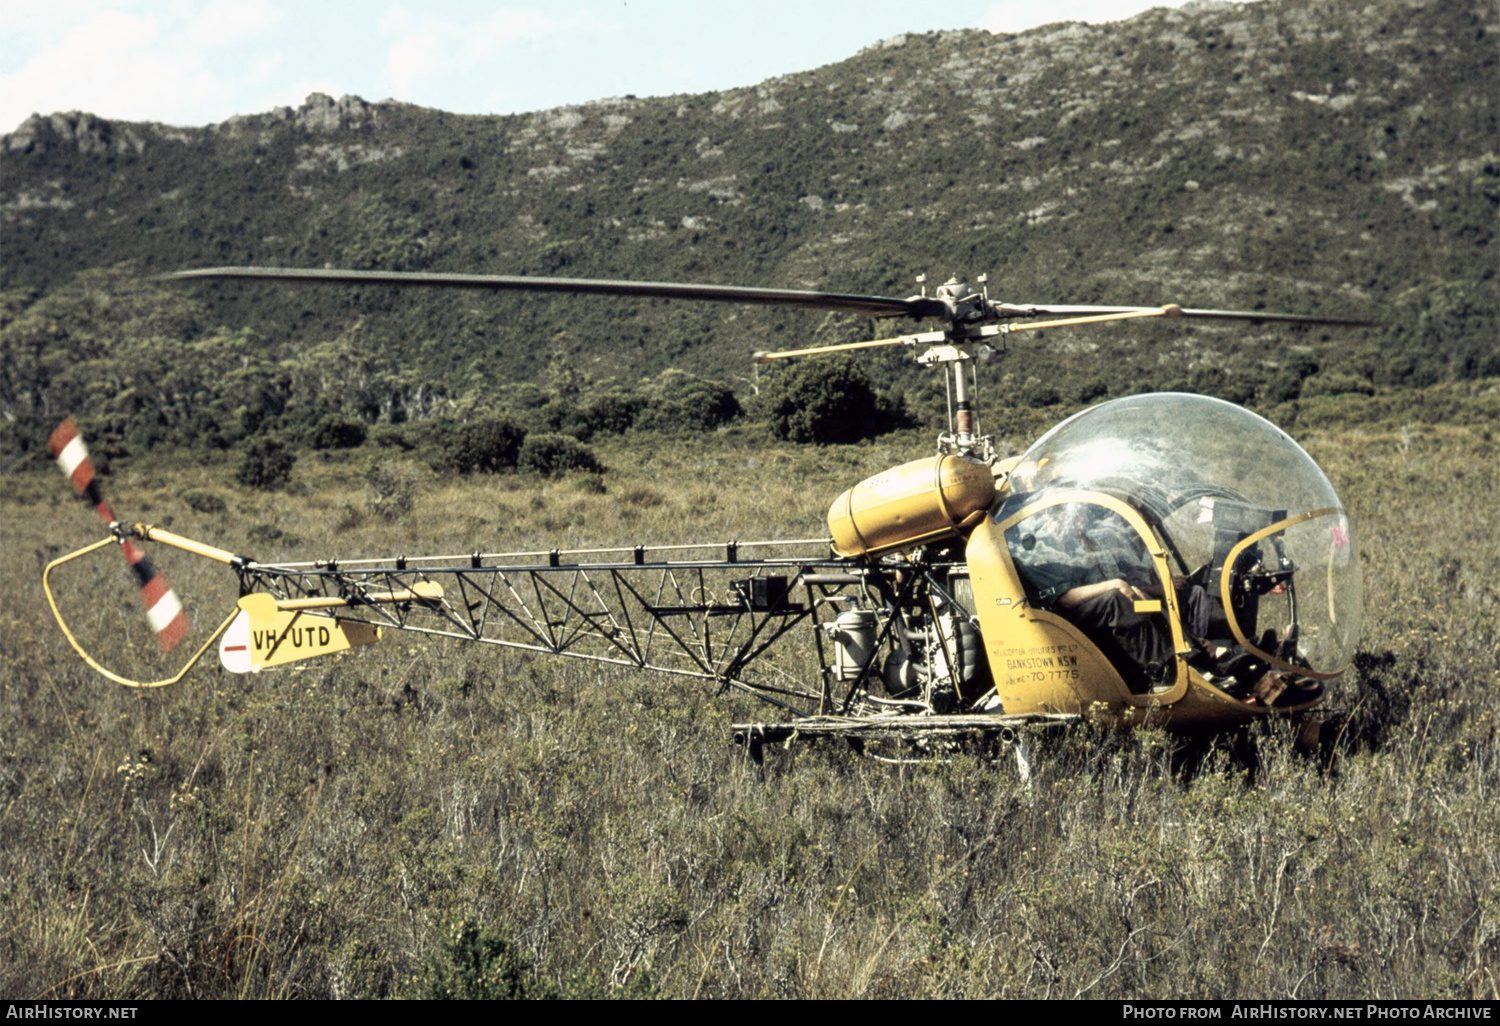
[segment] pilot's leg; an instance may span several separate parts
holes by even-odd
[[[1190,636],[1201,638],[1207,635],[1209,628],[1211,609],[1209,598],[1205,589],[1199,584],[1187,584],[1177,589],[1178,604],[1183,614],[1183,627]]]
[[[1133,601],[1118,591],[1113,591],[1082,602],[1067,614],[1087,633],[1107,633],[1141,673],[1122,673],[1133,690],[1144,690],[1167,677],[1173,661],[1172,644],[1159,615],[1135,612]]]

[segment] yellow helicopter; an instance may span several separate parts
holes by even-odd
[[[765,742],[816,737],[924,742],[973,735],[1011,737],[1019,727],[1091,719],[1198,732],[1315,708],[1354,655],[1361,615],[1361,572],[1350,519],[1321,469],[1286,433],[1242,407],[1196,394],[1144,394],[1105,402],[1058,423],[1021,455],[1003,459],[977,425],[972,399],[977,366],[1012,332],[1152,317],[1369,327],[1367,322],[1305,315],[1185,308],[1006,304],[956,279],[911,298],[677,283],[316,269],[210,268],[168,275],[175,280],[224,279],[574,293],[788,306],[942,322],[937,329],[858,343],[756,354],[761,362],[883,346],[912,347],[917,362],[945,372],[952,415],[935,453],[857,483],[832,501],[825,538],[715,544],[267,563],[149,525],[121,523],[101,497],[80,432],[69,420],[52,435],[50,449],[78,491],[110,525],[108,537],[49,563],[42,577],[54,615],[73,648],[99,673],[127,687],[161,687],[180,681],[214,644],[226,671],[253,672],[356,648],[402,630],[689,676],[752,694],[784,712],[777,722],[734,724],[733,735],[756,755]],[[112,672],[85,650],[62,615],[50,582],[56,568],[116,543],[124,548],[164,651],[187,635],[186,614],[142,550],[143,541],[162,544],[224,564],[239,578],[239,602],[175,675],[149,682]]]

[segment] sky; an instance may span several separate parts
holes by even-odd
[[[1056,21],[1116,22],[1153,6],[1178,6],[1178,0],[958,0],[921,4],[906,0],[746,0],[736,3],[671,0],[548,0],[530,3],[472,0],[313,0],[0,0],[0,132],[10,131],[32,113],[84,110],[105,118],[191,126],[302,103],[311,92],[398,100],[459,113],[494,114],[525,112],[623,95],[654,96],[740,87],[845,59],[869,44],[905,32],[969,27],[1009,33]]]

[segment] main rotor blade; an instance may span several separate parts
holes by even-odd
[[[1121,315],[1149,316],[1159,314],[1163,307],[1140,307],[1084,305],[1017,305],[998,303],[993,305],[993,312],[1001,319],[1044,316],[1064,318]],[[1170,316],[1179,317],[1259,322],[1281,322],[1354,327],[1382,327],[1380,323],[1366,320],[1267,312],[1181,308]]]
[[[906,299],[868,295],[684,283],[442,273],[247,267],[221,267],[179,271],[162,276],[166,279],[250,279],[333,284],[413,286],[485,290],[572,293],[675,299],[834,310],[878,318],[906,316],[917,318],[945,315],[943,303],[921,297]]]
[[[161,276],[168,280],[215,279],[263,280],[323,284],[409,286],[482,290],[544,292],[675,299],[831,310],[871,317],[951,318],[949,307],[937,298],[919,296],[904,298],[871,295],[687,283],[421,272],[255,267],[220,267],[178,271]],[[1001,320],[1029,317],[1077,317],[1145,313],[1161,307],[1067,305],[1019,305],[988,302],[987,319]],[[1180,316],[1192,318],[1379,328],[1380,324],[1364,320],[1266,312],[1183,308]]]

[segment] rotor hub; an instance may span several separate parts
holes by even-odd
[[[976,292],[969,284],[953,276],[937,288],[935,297],[947,310],[946,318],[954,326],[980,323],[987,319],[989,314],[988,303],[984,296]]]

